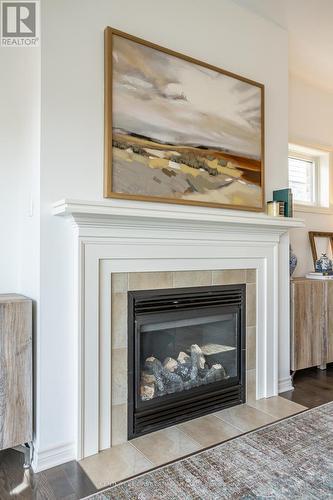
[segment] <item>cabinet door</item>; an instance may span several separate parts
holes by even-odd
[[[328,322],[327,333],[325,339],[325,355],[323,363],[328,363],[333,362],[333,282],[328,280],[327,285],[327,300]]]
[[[0,449],[4,449],[31,441],[32,437],[32,345],[31,310],[32,306],[30,300],[15,300],[11,302],[7,300],[1,301],[0,295]]]
[[[323,339],[325,334],[327,321],[326,306],[326,282],[311,280],[297,281],[292,283],[292,297],[293,301],[292,308],[293,323],[292,354],[292,370],[297,370],[313,366],[317,366],[322,363]]]

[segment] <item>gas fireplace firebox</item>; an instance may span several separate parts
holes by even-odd
[[[128,439],[132,438],[187,420],[245,402],[245,323],[246,284],[157,290],[132,291],[128,293]]]

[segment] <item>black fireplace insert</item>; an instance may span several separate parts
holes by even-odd
[[[128,435],[129,439],[175,424],[245,402],[245,322],[246,284],[137,291],[128,292]]]

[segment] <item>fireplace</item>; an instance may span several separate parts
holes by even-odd
[[[128,439],[132,438],[203,415],[245,402],[245,304],[246,284],[153,290],[128,291]]]

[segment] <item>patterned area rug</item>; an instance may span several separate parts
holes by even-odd
[[[333,499],[333,402],[322,406],[245,435],[220,445],[118,485],[91,497],[95,500],[124,499],[156,500],[203,499],[207,500],[226,499],[251,499],[255,498],[266,499]]]

